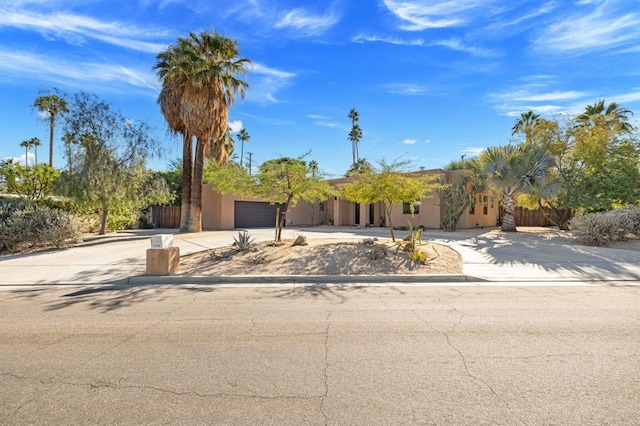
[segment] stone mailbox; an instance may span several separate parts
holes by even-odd
[[[173,235],[169,234],[160,234],[151,236],[151,248],[147,250],[146,263],[146,274],[159,276],[176,274],[179,270],[179,262],[180,258],[179,247],[173,245]]]

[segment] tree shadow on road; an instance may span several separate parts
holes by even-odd
[[[106,313],[130,307],[147,302],[159,302],[169,298],[165,293],[170,290],[178,290],[182,292],[193,293],[212,292],[216,290],[209,286],[178,287],[168,286],[132,286],[115,283],[114,284],[89,287],[74,290],[69,292],[65,292],[59,296],[52,302],[48,302],[43,311],[47,312],[56,311],[77,306],[84,306],[88,309]],[[13,297],[35,299],[49,294],[52,289],[21,289],[11,291]]]

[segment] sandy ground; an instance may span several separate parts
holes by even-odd
[[[276,246],[265,243],[257,244],[245,252],[238,252],[230,248],[223,248],[207,252],[198,253],[181,258],[181,273],[197,275],[370,275],[393,274],[458,274],[462,272],[462,258],[455,250],[442,245],[426,243],[419,248],[427,253],[428,259],[425,265],[411,261],[407,253],[400,250],[396,253],[396,246],[391,240],[381,239],[371,244],[364,244],[363,240],[308,239],[308,245],[292,246],[293,241],[283,241],[282,245]],[[386,252],[386,256],[374,260],[374,253]]]
[[[400,274],[462,274],[462,258],[456,251],[444,245],[427,242],[420,248],[428,253],[428,260],[425,265],[410,261],[407,253],[402,251],[396,252],[396,245],[389,239],[382,238],[373,245],[365,245],[362,240],[308,239],[308,246],[292,246],[292,240],[284,241],[282,245],[275,246],[264,243],[254,245],[250,250],[240,253],[228,247],[181,257],[181,274],[202,275],[367,275]],[[497,244],[507,241],[534,242],[544,241],[555,244],[580,244],[576,237],[570,232],[541,227],[519,227],[517,233],[505,233],[496,228],[475,235],[476,239],[492,240]],[[606,247],[618,249],[640,251],[640,239],[633,239],[629,241],[612,243]],[[451,239],[463,239],[471,237],[464,230],[453,233],[444,233]],[[373,259],[373,251],[386,250],[387,255],[380,259]]]

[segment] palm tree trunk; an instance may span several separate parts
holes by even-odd
[[[50,167],[53,167],[53,163],[54,137],[55,119],[55,115],[51,113],[50,116],[50,134],[49,155],[49,163]]]
[[[243,164],[243,152],[244,144],[244,140],[242,140],[241,143],[241,150],[240,163],[241,168]]]
[[[516,225],[514,215],[514,209],[515,205],[514,200],[512,194],[503,194],[503,216],[501,228],[502,232],[517,232]]]
[[[191,192],[193,177],[193,151],[192,138],[187,132],[183,136],[183,150],[182,183],[181,211],[180,228],[181,232],[188,232],[190,220],[191,198]]]
[[[25,167],[29,166],[28,165],[27,163],[28,155],[28,149],[29,148],[25,147]]]
[[[191,202],[189,216],[188,232],[202,232],[202,194],[203,182],[204,152],[205,142],[197,138],[195,159],[193,173],[193,180],[191,190]]]

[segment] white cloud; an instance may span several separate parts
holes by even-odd
[[[420,46],[424,45],[424,39],[419,39],[407,40],[396,37],[388,37],[369,35],[362,33],[352,37],[351,41],[356,43],[371,42],[380,42],[397,45]]]
[[[88,38],[98,40],[105,43],[138,51],[156,53],[166,48],[167,43],[154,41],[149,39],[167,38],[169,34],[164,30],[159,28],[140,28],[130,23],[100,21],[94,18],[90,17],[65,13],[41,14],[36,12],[17,10],[12,8],[0,7],[0,27],[8,27],[34,31],[50,39],[60,38],[71,44],[83,46]]]
[[[389,84],[382,87],[390,93],[397,94],[414,96],[418,96],[423,95],[429,92],[429,87],[422,85],[417,85],[405,83],[396,83],[394,84]]]
[[[491,49],[485,49],[473,46],[467,45],[459,38],[451,38],[451,39],[435,41],[429,44],[435,46],[440,46],[449,48],[456,51],[459,51],[471,54],[475,56],[487,57],[490,56],[496,56],[497,52]]]
[[[404,23],[399,28],[409,31],[420,31],[432,28],[442,28],[466,25],[470,20],[474,19],[474,15],[482,15],[487,11],[478,11],[479,8],[485,8],[494,2],[490,0],[459,0],[455,1],[447,0],[426,1],[410,0],[383,0],[383,3],[388,9],[392,13]]]
[[[114,91],[119,92],[133,88],[143,93],[156,95],[159,90],[159,84],[153,73],[149,70],[136,69],[117,64],[75,61],[70,62],[62,58],[26,53],[22,53],[0,50],[0,79],[10,82],[16,79],[31,79],[41,82],[47,82],[65,85],[81,89],[98,87],[103,91]]]
[[[230,121],[228,122],[228,126],[230,129],[230,130],[232,133],[236,133],[240,131],[240,130],[244,128],[243,123],[241,120],[233,120],[235,121]]]
[[[299,8],[288,11],[275,23],[275,28],[282,29],[292,29],[296,31],[299,36],[312,36],[322,34],[335,25],[339,20],[339,16],[332,11],[323,15],[315,15],[303,9]]]
[[[583,9],[576,9],[574,14],[566,16],[546,28],[536,42],[537,46],[542,49],[563,52],[572,51],[580,53],[586,51],[625,47],[634,47],[640,40],[640,13],[637,8],[630,7],[628,12],[621,11],[617,6],[616,2],[602,2],[586,14]],[[583,2],[579,3],[586,6],[597,2]]]
[[[480,154],[485,148],[486,147],[475,147],[469,146],[461,149],[461,152],[466,155],[470,155],[472,156]]]
[[[402,142],[402,144],[407,145],[412,145],[418,142],[417,141],[416,139],[412,139],[408,138],[410,139],[404,139]]]
[[[253,62],[248,68],[249,74],[248,78],[251,89],[247,93],[246,100],[261,103],[276,103],[280,101],[276,97],[277,92],[281,91],[289,85],[290,80],[296,77],[295,73],[283,71],[268,67],[258,63]]]

